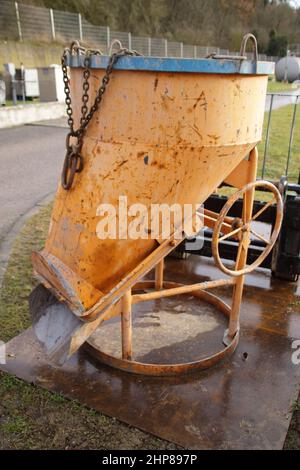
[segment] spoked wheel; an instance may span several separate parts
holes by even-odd
[[[281,196],[277,188],[270,182],[261,180],[250,183],[245,186],[230,197],[222,209],[215,225],[212,240],[212,250],[215,261],[218,267],[225,273],[231,276],[239,276],[249,273],[261,264],[271,251],[278,236],[281,225],[283,213],[283,205]],[[220,243],[230,239],[234,239],[239,241],[235,265],[233,269],[226,267],[221,260],[219,250]],[[270,206],[276,204],[276,217],[272,233],[267,237],[263,234],[259,233],[255,225],[261,216]],[[230,209],[239,198],[244,198],[243,213],[240,218],[234,218],[232,225],[232,231],[223,235],[221,229],[223,224]],[[240,261],[247,251],[251,238],[258,240],[264,243],[262,252],[256,260],[251,264],[240,267]],[[269,201],[265,203],[263,207],[255,213],[252,211],[247,210],[247,198],[254,200],[254,196],[255,190],[267,191],[271,197]]]

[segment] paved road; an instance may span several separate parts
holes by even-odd
[[[0,241],[20,217],[50,193],[55,191],[64,156],[64,151],[66,128],[62,127],[64,121],[59,120],[41,125],[29,125],[13,128],[0,130]]]

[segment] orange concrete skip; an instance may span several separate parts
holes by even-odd
[[[99,239],[96,232],[99,219],[97,208],[102,203],[109,203],[117,207],[119,195],[128,197],[128,204],[141,203],[150,208],[151,204],[201,204],[239,164],[261,139],[267,76],[247,75],[198,74],[114,70],[102,104],[87,128],[81,153],[84,160],[84,170],[76,175],[73,187],[67,192],[59,185],[57,193],[45,248],[41,254],[33,256],[33,265],[37,273],[67,300],[74,313],[90,308],[104,294],[108,293],[158,246],[157,240],[149,239]],[[82,69],[71,68],[71,89],[75,123],[75,128],[79,125],[82,90]],[[90,104],[94,102],[95,95],[104,72],[98,68],[91,72]]]

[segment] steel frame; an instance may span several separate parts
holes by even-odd
[[[261,262],[260,267],[271,270],[273,276],[288,281],[297,281],[300,273],[300,218],[299,214],[300,206],[300,183],[288,183],[286,177],[282,177],[278,184],[274,183],[279,190],[283,200],[283,218],[281,232],[272,250],[266,258]],[[211,225],[206,224],[208,228],[203,231],[203,246],[199,249],[192,246],[196,239],[190,240],[187,245],[185,241],[178,247],[176,251],[179,256],[183,254],[193,254],[208,257],[212,257],[212,240],[213,234]],[[230,240],[230,243],[226,242],[220,244],[219,249],[220,257],[227,260],[233,260],[237,257],[238,245],[237,240]],[[204,204],[209,212],[219,213],[225,205],[228,199],[226,196],[212,194]],[[262,240],[251,240],[248,250],[247,259],[247,264],[251,264],[255,262],[267,245]],[[258,217],[257,221],[270,225],[272,231],[275,225],[277,209],[275,205],[271,205]],[[241,213],[243,203],[242,199],[238,199],[233,207],[231,207],[228,213],[232,220]],[[253,212],[258,212],[263,208],[265,203],[255,199],[253,207]],[[286,193],[293,191],[296,195]]]
[[[153,265],[147,258],[144,262],[144,269],[136,268],[136,272],[140,274],[135,277],[135,283],[123,284],[117,296],[121,298],[120,302],[122,351],[122,358],[115,357],[107,354],[98,349],[88,339],[86,346],[88,351],[101,362],[119,369],[138,374],[163,376],[174,375],[191,372],[207,368],[217,363],[233,352],[238,344],[240,323],[240,310],[244,281],[244,272],[247,260],[247,255],[250,239],[250,231],[246,230],[239,240],[240,255],[236,263],[236,268],[240,274],[230,278],[204,282],[190,285],[179,284],[164,280],[163,273],[164,259],[168,253],[161,250],[163,243],[155,250],[157,255],[160,249],[160,255],[156,256],[155,267],[155,281],[141,281],[142,274],[149,271]],[[191,294],[214,305],[219,310],[228,317],[228,328],[225,332],[223,342],[225,346],[212,356],[186,363],[178,364],[147,364],[132,360],[132,305],[141,302],[187,293]],[[256,180],[258,153],[255,147],[250,153],[248,160],[244,160],[228,178],[230,182],[241,180],[247,185],[243,197],[243,218],[246,223],[250,223],[253,209],[255,188],[253,184]],[[219,298],[206,291],[211,288],[233,285],[232,301],[231,308]],[[209,210],[204,216],[205,223],[213,226],[217,223],[218,215]],[[229,223],[231,219],[224,217],[221,223],[225,225],[222,230],[226,231],[231,227]],[[156,290],[144,293],[135,293],[136,290],[144,289],[148,290],[150,288]],[[110,318],[116,314],[108,315],[105,319]],[[155,251],[151,256],[155,257]]]

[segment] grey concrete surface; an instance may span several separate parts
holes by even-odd
[[[32,104],[28,103],[14,106],[0,107],[0,129],[7,128],[14,126],[24,125],[24,124],[42,120],[51,119],[58,119],[62,117],[66,116],[66,108],[64,102],[49,102],[45,103],[36,103]]]
[[[66,116],[64,116],[62,117],[57,119],[53,119],[38,121],[29,124],[29,125],[34,126],[40,126],[55,127],[59,127],[68,129]]]
[[[55,191],[63,162],[64,155],[66,128],[62,127],[64,123],[60,119],[55,127],[55,120],[51,126],[45,125],[30,125],[0,130],[0,243],[18,220],[22,216],[50,194]]]

